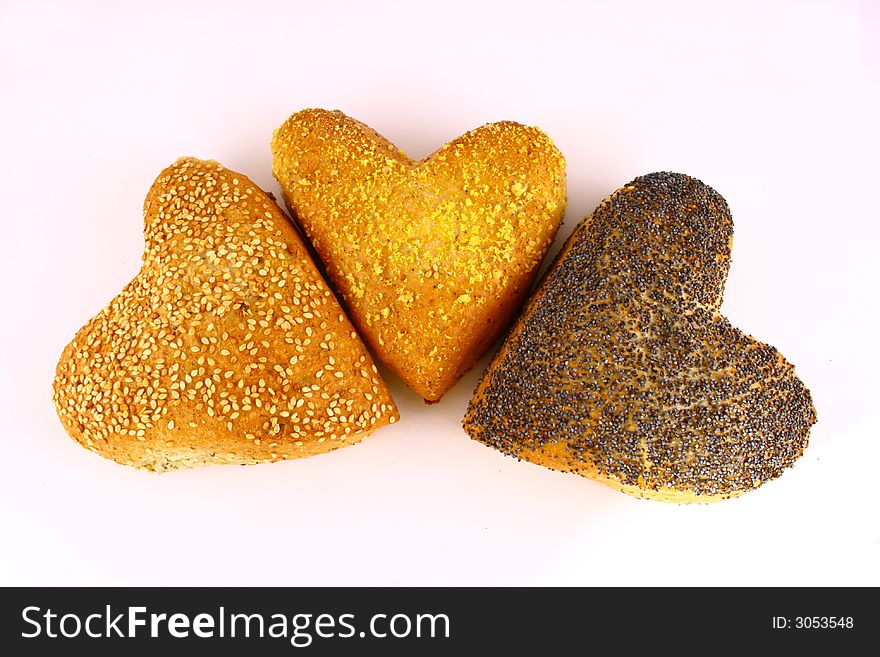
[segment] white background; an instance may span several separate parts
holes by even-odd
[[[2,217],[2,458],[0,468],[0,584],[288,585],[371,584],[880,584],[878,355],[877,292],[880,2],[808,2],[480,3],[205,2],[195,3],[3,2],[0,6],[0,213]],[[710,506],[679,506],[635,500],[588,480],[517,462],[469,439],[458,424],[485,360],[435,406],[427,406],[390,374],[386,377],[403,419],[354,447],[306,460],[256,467],[213,467],[158,476],[117,465],[86,452],[65,435],[49,398],[54,368],[63,345],[139,270],[143,199],[157,172],[183,154],[216,159],[277,194],[268,146],[273,129],[296,109],[337,108],[371,125],[414,157],[423,157],[448,140],[486,122],[508,119],[541,126],[568,158],[569,210],[553,251],[603,197],[639,174],[671,169],[697,176],[725,195],[734,213],[735,241],[724,309],[735,325],[782,350],[812,391],[820,418],[805,456],[781,478],[740,499]]]

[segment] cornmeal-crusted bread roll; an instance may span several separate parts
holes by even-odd
[[[481,356],[505,328],[530,289],[541,261],[561,222],[565,204],[565,164],[562,155],[540,130],[509,122],[486,125],[452,141],[422,161],[413,161],[367,126],[338,112],[307,110],[296,113],[277,130],[273,138],[274,170],[289,209],[314,247],[357,328],[377,356],[428,402],[438,400]]]
[[[677,502],[709,502],[745,493],[778,476],[802,454],[816,416],[810,394],[781,353],[734,328],[718,311],[728,270],[733,223],[724,198],[700,181],[681,174],[657,173],[638,178],[609,197],[576,229],[478,386],[464,419],[464,428],[473,438],[518,458],[593,478],[633,495]]]
[[[183,158],[161,173],[145,201],[145,249],[141,271],[108,306],[82,328],[60,357],[52,392],[60,419],[70,435],[88,449],[120,463],[157,471],[219,463],[249,464],[309,456],[357,442],[377,428],[397,420],[397,410],[370,357],[317,270],[299,236],[273,200],[245,177],[214,162]]]

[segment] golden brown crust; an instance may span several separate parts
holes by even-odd
[[[732,327],[718,310],[728,269],[733,224],[725,199],[699,181],[681,174],[659,173],[638,178],[609,197],[575,230],[482,379],[464,418],[464,428],[472,437],[516,457],[598,480],[632,495],[676,502],[709,502],[736,496],[776,477],[804,452],[816,415],[809,392],[779,352]]]
[[[281,186],[286,203],[327,268],[328,277],[340,295],[360,333],[381,360],[427,401],[438,400],[480,357],[504,329],[530,289],[542,259],[561,221],[565,203],[565,167],[563,157],[542,131],[510,122],[490,124],[459,137],[420,162],[412,161],[375,131],[337,111],[306,110],[296,113],[277,130],[273,139],[274,173]]]
[[[218,463],[249,464],[309,456],[357,442],[377,428],[398,419],[397,410],[370,357],[318,271],[296,231],[271,198],[245,177],[214,162],[183,158],[159,174],[144,205],[145,249],[141,272],[66,346],[57,367],[52,394],[62,423],[70,435],[88,449],[120,463],[156,471]]]

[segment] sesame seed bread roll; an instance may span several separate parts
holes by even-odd
[[[733,223],[726,201],[716,192],[695,178],[673,173],[657,173],[637,178],[608,198],[575,230],[481,380],[462,423],[469,436],[514,457],[591,478],[635,496],[673,502],[711,502],[737,496],[778,476],[804,453],[816,415],[810,393],[780,352],[733,327],[719,310],[729,266]]]
[[[360,441],[372,431],[398,419],[397,410],[368,353],[320,275],[300,237],[273,200],[247,178],[214,162],[182,158],[158,175],[144,204],[145,249],[141,271],[65,348],[57,367],[52,394],[61,422],[72,437],[89,450],[120,463],[157,472],[211,464],[251,464],[311,456]]]
[[[272,142],[274,174],[281,186],[288,207],[326,267],[328,277],[349,311],[350,317],[377,357],[427,401],[436,401],[484,354],[510,322],[530,289],[541,262],[561,222],[565,206],[565,162],[560,152],[541,130],[511,122],[489,124],[461,136],[421,161],[414,161],[367,126],[339,112],[312,109],[295,113],[276,131]]]

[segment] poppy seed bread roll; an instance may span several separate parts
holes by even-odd
[[[53,386],[53,397],[60,419],[70,435],[87,449],[123,464],[158,471],[217,463],[250,464],[309,456],[351,444],[398,418],[396,407],[365,348],[317,270],[298,234],[272,199],[247,178],[214,162],[183,158],[162,172],[151,188],[144,205],[145,249],[141,271],[105,309],[87,323],[62,353]]]
[[[676,502],[710,502],[742,494],[783,473],[804,451],[816,415],[810,394],[781,353],[734,328],[718,311],[729,266],[733,224],[727,204],[717,192],[694,178],[676,173],[656,173],[638,178],[613,194],[576,228],[478,385],[463,422],[468,435],[507,454],[552,468],[590,477],[632,495]]]

